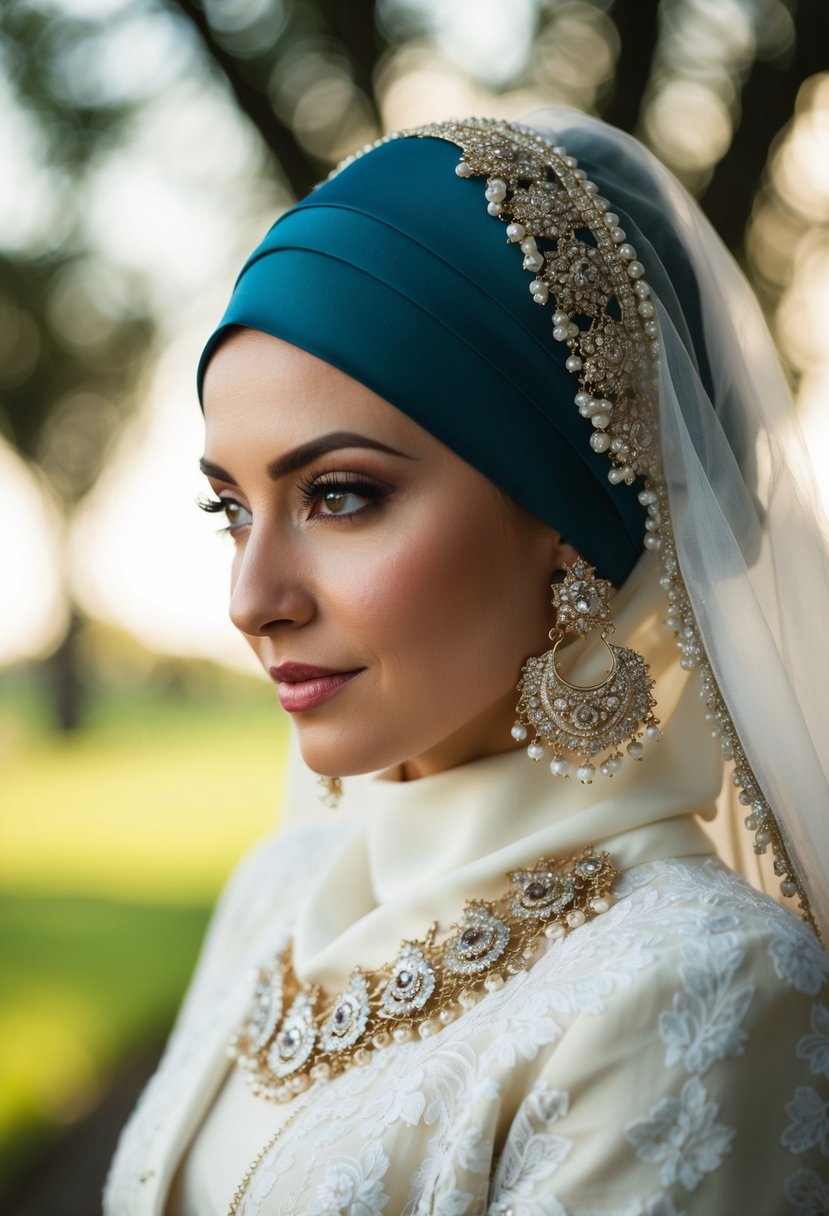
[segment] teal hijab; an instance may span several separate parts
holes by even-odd
[[[570,351],[551,337],[551,310],[534,304],[519,250],[506,242],[503,223],[487,213],[481,180],[459,178],[455,172],[459,149],[436,138],[400,138],[381,145],[355,161],[279,218],[243,267],[224,316],[205,347],[197,374],[200,394],[207,364],[225,335],[240,326],[279,337],[339,368],[409,416],[526,508],[556,529],[606,577],[622,583],[642,550],[645,517],[634,488],[607,482],[608,459],[589,448],[592,427],[572,403],[578,385],[563,363]],[[646,245],[632,222],[623,220],[638,250]],[[590,176],[603,188],[601,172],[590,166]],[[618,205],[610,184],[603,191]]]

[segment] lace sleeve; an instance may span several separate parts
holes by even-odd
[[[825,985],[829,961],[808,928],[773,905],[763,903],[764,920],[710,907],[684,910],[674,948],[656,951],[654,966],[641,971],[635,983],[615,993],[601,1016],[578,1016],[558,1042],[514,1117],[491,1186],[489,1216],[539,1216],[624,1213],[628,1216],[710,1216],[713,1212],[813,1216],[829,1212],[829,1089],[829,1021]]]

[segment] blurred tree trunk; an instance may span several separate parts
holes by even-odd
[[[70,732],[76,729],[81,721],[83,710],[83,683],[81,678],[79,658],[79,642],[83,626],[83,619],[78,608],[73,605],[67,630],[60,644],[48,661],[47,667],[51,680],[55,723],[62,732]]]
[[[829,70],[829,3],[825,0],[799,0],[793,14],[796,22],[795,43],[784,62],[755,60],[742,92],[741,103],[742,116],[728,152],[719,163],[702,200],[704,210],[728,247],[735,253],[740,252],[753,201],[761,184],[770,149],[775,139],[792,117],[798,92],[803,82],[811,76]]]
[[[658,37],[660,0],[616,0],[611,15],[619,36],[620,48],[612,94],[609,103],[603,107],[602,116],[608,123],[633,133],[637,128],[641,104],[651,75],[653,59]]]

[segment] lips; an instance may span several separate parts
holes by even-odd
[[[288,662],[269,668],[270,677],[277,683],[279,700],[283,709],[290,713],[303,712],[316,708],[336,693],[347,683],[360,674],[363,668],[346,671],[338,671],[306,664]]]

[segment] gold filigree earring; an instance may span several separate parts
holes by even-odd
[[[343,793],[343,788],[342,779],[337,776],[322,776],[318,776],[319,798],[325,806],[330,809],[337,809]]]
[[[658,740],[660,734],[651,691],[654,683],[645,660],[636,650],[611,644],[606,638],[614,631],[609,602],[613,587],[608,580],[596,578],[595,568],[580,558],[571,566],[564,566],[564,580],[551,586],[557,621],[549,636],[554,646],[541,656],[533,656],[524,664],[518,686],[517,721],[511,731],[513,739],[522,743],[533,730],[534,738],[527,748],[528,756],[536,762],[543,757],[545,745],[554,751],[550,766],[552,775],[569,777],[572,762],[563,754],[569,751],[580,759],[574,775],[583,783],[590,783],[598,772],[609,777],[621,769],[624,759],[620,745],[629,738],[626,749],[629,758],[641,760],[644,749],[641,736]],[[556,653],[568,634],[575,633],[580,639],[598,628],[612,662],[611,669],[598,684],[582,687],[564,680],[556,665]],[[609,747],[610,753],[597,768],[593,760]]]

